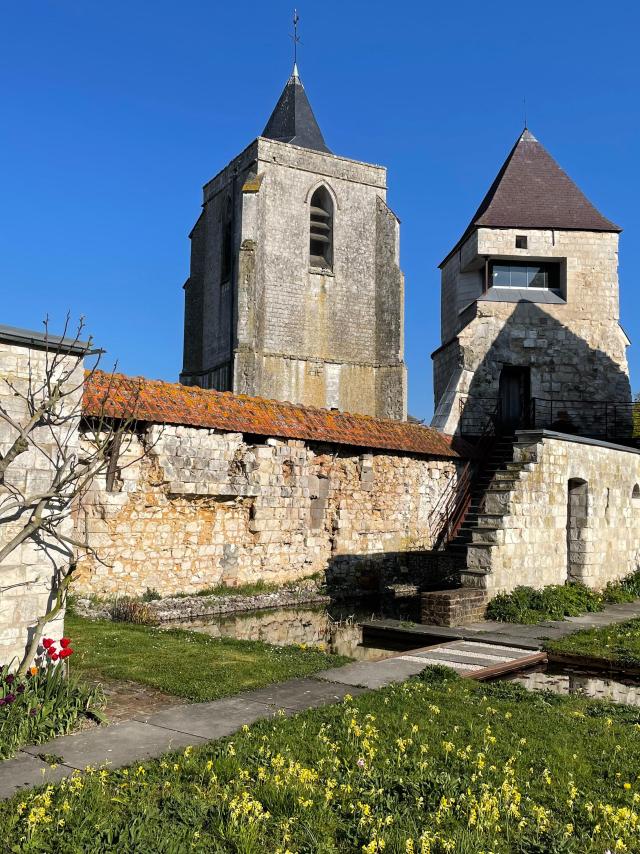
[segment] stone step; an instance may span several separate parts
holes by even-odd
[[[495,545],[499,544],[501,539],[500,534],[504,529],[500,528],[494,528],[485,527],[474,529],[471,533],[471,541],[473,546],[482,545]]]
[[[487,491],[487,493],[507,493],[512,491],[515,482],[511,483],[503,481],[495,483],[491,485]]]
[[[499,529],[504,529],[504,514],[482,514],[478,519],[476,525],[477,528],[486,528],[484,527]]]
[[[471,581],[471,586],[479,585],[481,579],[491,574],[489,570],[478,567],[466,567],[460,572],[464,587],[464,579],[466,578]]]
[[[467,544],[459,543],[454,540],[448,545],[447,549],[455,558],[463,553],[466,557],[467,548]]]
[[[476,548],[483,550],[486,549],[488,552],[492,549],[495,544],[487,543],[472,543],[473,547]],[[466,571],[465,569],[465,573],[469,568],[468,566]]]

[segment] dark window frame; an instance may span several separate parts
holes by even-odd
[[[560,293],[561,289],[561,266],[560,262],[545,261],[498,259],[489,260],[488,280],[488,286],[509,289],[530,289],[547,290]],[[510,285],[503,282],[494,284],[496,268],[503,268],[503,274],[509,267]],[[538,271],[538,276],[541,272],[545,278],[546,284],[535,283],[535,278],[529,279],[533,271]],[[519,281],[511,282],[515,270],[525,277],[525,281]]]
[[[312,268],[332,271],[334,262],[334,202],[327,188],[322,185],[313,192],[310,201],[309,259],[309,263]]]
[[[232,204],[231,199],[227,198],[225,205],[224,217],[222,225],[221,236],[220,267],[220,282],[223,283],[231,279],[233,265],[232,261],[233,255],[233,227]]]

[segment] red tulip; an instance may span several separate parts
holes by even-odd
[[[58,653],[53,652],[50,656],[50,659],[53,661],[57,661],[59,657],[60,657]]]
[[[69,648],[68,647],[70,646],[71,640],[69,637],[65,637],[61,638],[60,643],[60,644],[63,649]]]
[[[44,638],[42,641],[42,646],[47,650],[55,643],[53,639],[49,638]]]
[[[59,654],[59,659],[63,659],[73,654],[73,650],[71,648],[67,647],[63,649],[62,649],[60,653]]]
[[[53,657],[53,655],[57,655],[56,651],[54,645],[50,646],[46,649],[46,652],[49,657]]]

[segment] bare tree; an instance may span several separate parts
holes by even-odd
[[[45,320],[45,334],[38,351],[30,351],[26,376],[4,377],[6,395],[0,395],[0,426],[9,437],[7,450],[0,454],[0,532],[4,528],[0,549],[0,586],[2,581],[2,565],[7,566],[13,553],[27,542],[49,560],[52,568],[52,588],[45,613],[40,615],[30,634],[18,672],[24,673],[35,655],[45,626],[57,616],[65,605],[69,587],[80,557],[87,552],[99,558],[87,539],[79,540],[74,535],[71,519],[73,511],[98,475],[115,470],[118,452],[133,436],[137,396],[128,385],[127,398],[120,406],[120,418],[100,416],[83,420],[82,401],[84,387],[98,367],[102,350],[94,350],[91,338],[83,342],[84,322],[80,320],[74,335],[67,337],[69,322],[68,316],[62,337],[50,335]],[[85,371],[84,358],[95,356],[93,365]],[[82,420],[84,443],[79,443],[79,427]],[[0,587],[0,595],[16,584]],[[16,463],[24,453],[26,466]],[[108,386],[104,402],[110,395]]]

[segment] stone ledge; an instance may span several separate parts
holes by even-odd
[[[287,586],[272,592],[249,595],[220,595],[177,597],[169,597],[145,603],[149,611],[158,622],[184,621],[194,618],[270,609],[307,604],[325,604],[331,601],[330,597],[322,592],[315,580]],[[75,605],[76,612],[89,619],[112,619],[110,606],[94,606],[89,599],[79,598]]]
[[[546,429],[539,430],[524,430],[516,432],[517,442],[516,448],[519,445],[537,443],[545,439],[551,439],[621,451],[637,455],[640,455],[640,449],[630,446],[593,438],[586,437],[574,434],[563,433]]]

